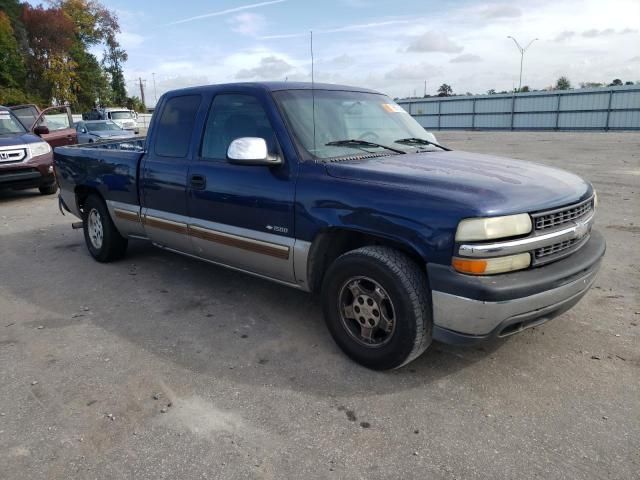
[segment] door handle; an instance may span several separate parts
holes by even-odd
[[[191,176],[190,180],[190,184],[191,188],[199,190],[202,190],[206,188],[206,176],[196,174]]]

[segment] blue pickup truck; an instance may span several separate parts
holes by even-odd
[[[389,97],[370,90],[342,86],[284,82],[216,85],[176,90],[161,96],[146,139],[55,148],[55,169],[60,188],[60,206],[81,219],[88,251],[99,262],[115,261],[125,254],[128,238],[146,239],[161,248],[265,278],[292,287],[320,294],[326,323],[337,344],[352,359],[371,369],[395,369],[417,358],[435,340],[462,345],[512,335],[563,313],[577,303],[593,283],[605,251],[604,237],[592,228],[598,198],[591,184],[572,173],[528,162],[450,150],[442,145]]]

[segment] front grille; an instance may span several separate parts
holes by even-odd
[[[593,210],[593,197],[580,203],[546,212],[532,215],[534,222],[534,227],[536,231],[552,229],[590,214]]]
[[[535,258],[538,259],[552,255],[558,253],[567,249],[574,245],[582,239],[570,239],[562,242],[547,246],[539,248],[534,251]]]
[[[588,234],[581,238],[567,240],[554,244],[538,248],[533,253],[533,265],[537,266],[561,259],[571,254],[580,248],[589,239],[590,235]]]
[[[0,150],[0,163],[6,164],[11,163],[15,163],[22,162],[27,156],[27,152],[26,148],[18,148],[16,149],[6,149]]]

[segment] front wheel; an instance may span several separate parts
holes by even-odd
[[[416,263],[403,253],[390,247],[370,246],[348,252],[336,259],[329,268],[323,280],[322,299],[325,319],[331,334],[338,345],[350,358],[366,367],[377,370],[398,368],[417,358],[431,343],[432,321],[429,288],[426,276]]]
[[[85,202],[83,209],[83,229],[86,244],[91,255],[99,262],[108,262],[116,260],[123,257],[126,251],[128,242],[126,238],[122,237],[111,220],[108,210],[102,199],[95,195],[90,195]]]

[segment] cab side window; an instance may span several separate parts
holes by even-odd
[[[166,102],[164,106],[156,128],[155,141],[155,151],[156,155],[164,157],[183,158],[187,156],[191,142],[191,138],[196,116],[201,100],[201,95],[186,95],[171,98]]]
[[[203,159],[216,160],[226,160],[228,147],[233,140],[243,137],[255,137],[262,138],[266,141],[269,152],[274,153],[278,150],[275,134],[264,109],[257,99],[251,95],[233,94],[220,94],[215,97],[211,105],[203,137],[200,155]]]

